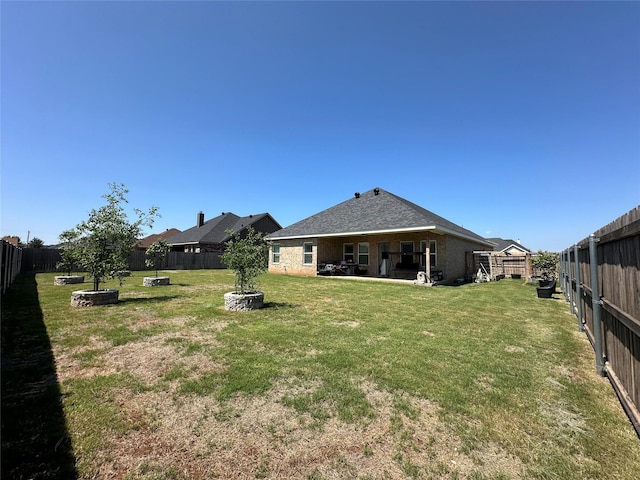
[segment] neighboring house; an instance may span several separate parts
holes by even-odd
[[[179,251],[196,253],[205,252],[213,252],[222,253],[226,242],[231,238],[227,231],[238,232],[242,235],[250,226],[256,231],[267,235],[282,228],[280,224],[268,213],[240,217],[230,212],[224,212],[220,215],[207,221],[204,220],[204,213],[199,212],[197,216],[197,222],[194,227],[172,236],[167,241],[171,246],[173,251]]]
[[[494,238],[485,239],[493,245],[493,250],[482,250],[474,251],[467,262],[473,265],[473,269],[477,276],[483,279],[488,279],[495,280],[507,276],[514,278],[529,277],[533,272],[531,262],[531,251],[527,248],[521,245],[519,241],[515,241],[510,239]]]
[[[145,251],[155,242],[160,239],[168,240],[171,237],[182,232],[175,228],[171,228],[160,234],[152,234],[138,241],[135,247],[135,250],[140,250]]]
[[[493,250],[504,254],[511,255],[524,255],[532,253],[530,250],[522,245],[519,240],[515,241],[510,239],[494,238],[487,238],[488,241],[495,245]]]
[[[465,253],[477,250],[492,249],[493,245],[480,236],[415,204],[382,189],[375,188],[339,204],[267,236],[270,241],[269,272],[308,275],[342,272],[340,273],[415,279],[418,271],[424,271],[431,281],[453,280],[468,275]]]
[[[1,239],[7,242],[16,247],[19,247],[20,245],[20,238],[16,236],[5,236]]]

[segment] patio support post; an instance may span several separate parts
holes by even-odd
[[[576,297],[576,302],[578,322],[578,332],[584,332],[583,320],[582,297],[582,289],[580,277],[579,247],[576,243],[574,246],[574,260],[575,270],[576,292],[575,299]]]
[[[425,256],[425,272],[427,279],[429,283],[433,283],[433,280],[431,278],[430,252],[430,242],[428,238],[426,239]]]
[[[599,292],[598,279],[597,246],[596,244],[599,240],[592,233],[589,238],[590,267],[591,275],[591,286],[592,300],[593,318],[594,344],[596,367],[596,371],[598,375],[605,376],[606,372],[603,359],[602,338],[601,313],[601,298]]]

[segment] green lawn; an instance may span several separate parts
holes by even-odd
[[[559,292],[553,300],[537,299],[535,288],[518,280],[437,288],[349,279],[263,275],[266,308],[242,313],[223,311],[223,294],[234,287],[230,271],[160,272],[171,277],[171,287],[142,287],[143,272],[134,272],[120,288],[120,302],[114,306],[84,308],[70,307],[70,294],[78,285],[53,286],[53,274],[20,277],[3,299],[2,318],[3,379],[2,444],[3,478],[169,478],[436,479],[631,479],[640,478],[640,443],[606,379],[596,376],[592,350]]]

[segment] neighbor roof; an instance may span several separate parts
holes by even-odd
[[[487,238],[486,240],[496,245],[494,250],[499,251],[504,251],[512,247],[514,247],[524,252],[530,252],[530,250],[522,245],[517,241],[511,239],[493,238]]]
[[[151,246],[154,242],[160,239],[164,239],[166,240],[175,235],[182,232],[175,228],[171,228],[162,233],[158,234],[152,234],[138,241],[135,247],[142,248],[147,248]]]
[[[175,235],[168,239],[168,243],[172,245],[199,244],[220,244],[225,242],[230,239],[230,235],[226,231],[229,230],[236,232],[240,231],[244,228],[249,226],[269,215],[269,213],[264,213],[242,217],[237,216],[231,212],[227,212],[207,221],[200,227],[196,226]],[[275,220],[271,219],[277,224]]]
[[[376,188],[353,197],[348,200],[291,225],[268,236],[271,240],[318,237],[341,236],[355,234],[389,233],[403,231],[409,231],[432,230],[450,234],[472,240],[483,244],[490,245],[486,239],[466,229],[411,202],[382,189]]]

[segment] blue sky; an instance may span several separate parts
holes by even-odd
[[[123,183],[129,190],[129,206],[144,209],[158,205],[161,216],[152,232],[193,227],[199,210],[209,219],[224,211],[245,215],[269,211],[284,227],[375,187],[386,189],[483,236],[519,239],[528,248],[560,251],[640,204],[640,2],[11,2],[1,2],[1,235],[31,236],[54,245],[60,233],[85,219],[90,209],[101,206],[110,182]]]

